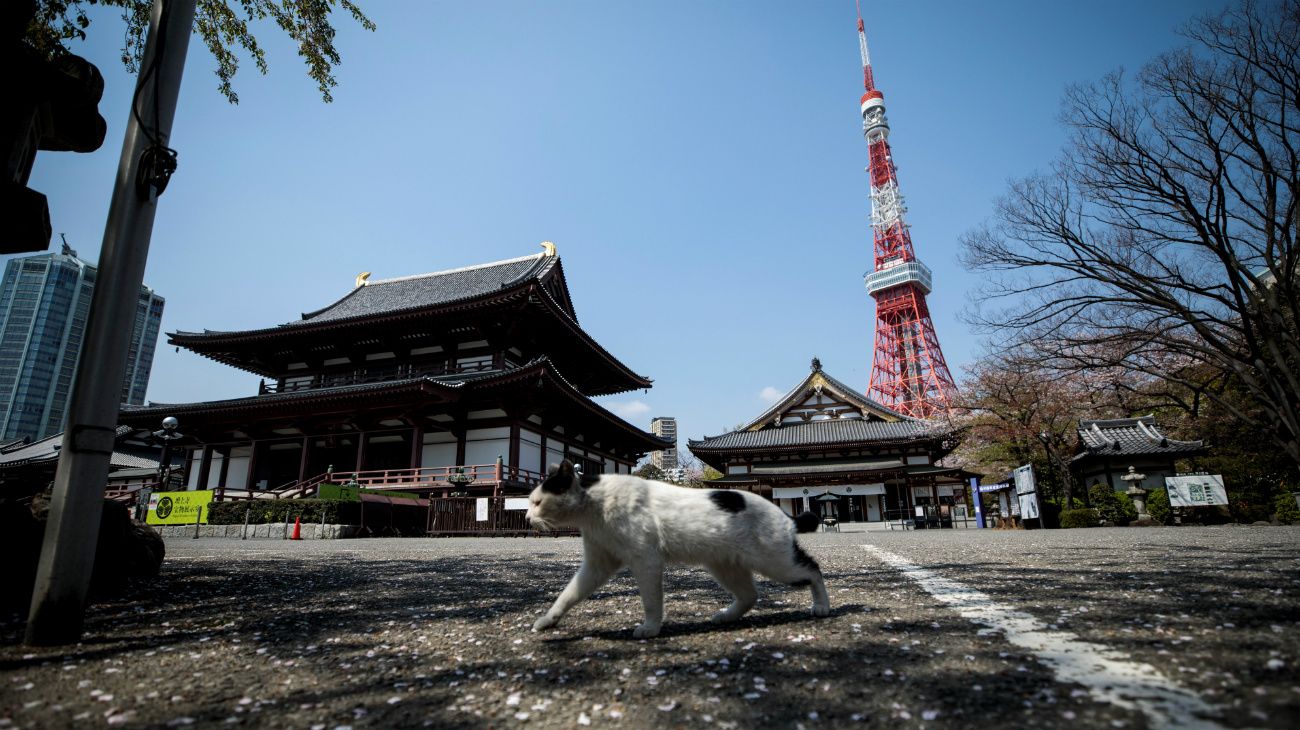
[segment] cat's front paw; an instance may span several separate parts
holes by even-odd
[[[659,634],[661,625],[652,625],[644,622],[633,630],[633,637],[637,639],[643,639],[654,638]]]
[[[558,623],[558,618],[554,617],[549,614],[545,614],[536,621],[533,627],[533,631],[537,632],[551,628]]]
[[[813,604],[812,608],[812,612],[815,617],[825,617],[829,615],[830,611],[829,605]]]

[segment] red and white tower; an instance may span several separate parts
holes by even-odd
[[[874,268],[864,276],[867,291],[876,301],[876,325],[873,363],[867,397],[907,415],[920,418],[942,415],[950,408],[955,386],[943,356],[927,306],[926,295],[932,290],[930,269],[915,257],[909,231],[903,216],[906,210],[900,190],[888,140],[889,131],[882,94],[875,85],[859,6],[858,29],[866,94],[860,98],[864,132],[869,147],[874,259]]]

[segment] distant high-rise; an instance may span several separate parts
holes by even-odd
[[[7,440],[24,437],[42,438],[64,430],[67,403],[70,396],[98,270],[81,259],[65,245],[62,252],[12,259],[7,263],[0,287],[0,439]],[[143,405],[165,300],[147,287],[140,288],[121,403]]]
[[[675,417],[657,417],[651,420],[650,432],[675,444],[677,440],[677,425]],[[651,461],[654,466],[664,471],[679,468],[678,456],[676,447],[652,453]]]

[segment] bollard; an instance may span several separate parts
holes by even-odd
[[[323,506],[321,509],[321,519],[320,530],[318,534],[318,539],[325,539],[325,531],[326,519],[325,510]]]
[[[241,539],[246,541],[251,509],[249,506],[246,510],[244,521],[243,530]]]
[[[195,529],[193,539],[198,539],[200,530],[201,516],[203,509],[202,505],[197,508],[196,514]]]

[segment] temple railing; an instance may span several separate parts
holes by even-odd
[[[334,387],[382,382],[427,376],[436,376],[486,372],[500,369],[510,364],[498,359],[462,363],[450,362],[416,365],[403,364],[386,367],[370,368],[367,373],[349,372],[317,374],[283,383],[260,381],[258,395],[303,391]]]
[[[365,489],[401,491],[464,490],[474,487],[515,487],[529,490],[545,478],[541,473],[499,463],[481,465],[447,466],[349,472],[327,472],[302,481],[294,480],[279,486],[257,489],[214,487],[214,501],[235,501],[261,499],[293,499],[313,496],[321,484],[349,484],[354,481],[358,487]],[[144,484],[105,490],[105,498],[131,505],[135,504],[140,490],[146,488],[155,491],[161,491],[158,484]]]

